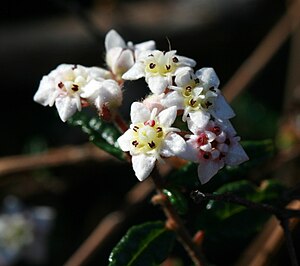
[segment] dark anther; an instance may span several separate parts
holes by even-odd
[[[139,128],[138,126],[134,126],[133,129],[136,133]]]
[[[220,127],[216,126],[214,126],[212,130],[214,134],[215,133],[217,135],[218,135],[222,132],[221,131]]]
[[[208,101],[205,103],[206,108],[207,108],[212,105],[212,103]]]
[[[186,89],[186,91],[191,92],[192,91],[192,87],[191,86],[187,86]]]
[[[200,81],[199,78],[197,78],[194,80],[197,85]]]
[[[154,57],[154,55],[153,54],[149,54],[148,57]]]
[[[148,144],[150,148],[154,148],[155,146],[155,145],[154,141],[152,141],[149,143]]]
[[[74,64],[74,67],[73,65],[72,70],[75,70],[77,68],[77,64]]]
[[[156,64],[152,63],[150,63],[149,67],[150,69],[154,69],[156,66]]]
[[[192,99],[190,101],[190,105],[193,106],[194,106],[194,105],[196,102],[196,100]]]
[[[77,92],[79,90],[79,86],[77,84],[73,84],[73,87],[71,89],[75,92]]]
[[[132,146],[133,144],[136,148],[137,147],[139,143],[137,142],[139,141],[135,140],[132,142]]]
[[[65,85],[61,82],[60,83],[59,81],[58,86],[61,90],[64,86]]]
[[[162,128],[161,127],[157,127],[157,132],[161,132],[162,130]]]
[[[210,91],[216,92],[215,88],[213,87],[209,88]]]
[[[177,57],[173,57],[172,60],[174,63],[178,63],[179,61]]]
[[[166,69],[169,70],[171,69],[171,66],[170,65],[166,65]]]

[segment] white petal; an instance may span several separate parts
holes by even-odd
[[[58,111],[58,113],[62,121],[64,122],[70,118],[77,110],[77,101],[75,97],[71,97],[65,96],[67,97],[58,97],[55,102],[56,107]]]
[[[114,80],[105,80],[102,85],[101,96],[103,103],[105,103],[109,104],[110,107],[115,107],[121,105],[122,101],[122,91],[120,87],[116,81]]]
[[[156,160],[155,156],[153,156],[142,154],[138,154],[140,155],[136,155],[132,156],[132,161],[133,169],[135,172],[136,177],[141,181],[142,181],[148,177],[151,173],[155,165]]]
[[[110,50],[111,48],[118,47],[125,48],[126,46],[125,42],[121,36],[114,30],[110,30],[106,35],[105,40],[105,45],[106,51]]]
[[[141,51],[154,50],[156,45],[155,42],[156,41],[150,40],[145,42],[144,42],[134,45],[135,52],[137,52],[137,53]]]
[[[199,151],[195,143],[195,140],[191,140],[191,139],[187,141],[186,144],[184,151],[178,154],[177,156],[183,159],[194,162],[198,162],[199,160],[198,155]]]
[[[130,116],[131,114],[131,120],[133,124],[139,123],[143,123],[146,121],[150,119],[150,115],[151,115],[150,111],[146,106],[139,102],[133,102],[131,106],[131,111]]]
[[[183,56],[176,56],[178,59],[179,60],[178,64],[181,66],[185,66],[194,67],[196,65],[196,61],[190,58]]]
[[[175,133],[172,133],[168,134],[164,141],[163,145],[160,151],[160,154],[163,156],[168,157],[182,154],[185,152],[186,148],[186,143],[182,137]]]
[[[140,78],[145,76],[145,68],[144,64],[140,62],[136,62],[129,70],[122,75],[122,78],[126,80],[136,80]]]
[[[229,119],[235,116],[235,113],[225,99],[223,95],[219,94],[215,100],[214,103],[213,108],[210,110],[213,116],[217,118],[224,119]]]
[[[103,82],[104,81],[91,80],[86,86],[82,87],[82,91],[80,95],[81,97],[86,99],[92,102],[99,96],[100,90],[102,86]]]
[[[202,111],[195,111],[197,112],[193,112],[189,113],[190,119],[188,119],[188,126],[190,130],[194,133],[198,132],[199,128],[201,130],[206,127],[206,126],[208,123],[210,118],[210,114],[206,112]]]
[[[159,94],[163,93],[168,86],[169,85],[168,81],[166,77],[156,76],[152,77],[152,76],[146,80],[148,84],[150,90],[155,94]]]
[[[132,129],[128,129],[125,133],[118,138],[117,141],[120,147],[123,151],[130,151],[131,147],[132,135]]]
[[[131,50],[127,49],[122,51],[118,59],[113,66],[112,70],[113,72],[113,73],[121,75],[131,68],[134,64],[134,58],[133,53]]]
[[[34,96],[34,101],[38,102],[38,103],[43,105],[44,106],[48,106],[46,105],[52,106],[56,97],[57,94],[55,93],[56,91],[55,85],[52,79],[47,76],[44,76],[41,81],[38,89]]]
[[[224,165],[224,164],[223,160],[200,160],[198,168],[198,176],[201,183],[202,184],[204,184],[208,182]]]
[[[220,126],[223,131],[225,131],[227,135],[231,136],[231,137],[236,135],[236,131],[233,126],[229,120],[223,120],[217,119],[216,118],[215,123]]]
[[[177,86],[181,87],[185,86],[189,83],[190,83],[193,78],[194,74],[193,75],[193,70],[189,68],[183,67],[184,68],[179,68],[177,72],[176,73],[175,82]]]
[[[177,110],[181,110],[184,109],[184,98],[180,92],[176,91],[172,91],[167,94],[166,95],[161,101],[162,104],[167,107],[176,106]]]
[[[232,166],[241,164],[242,163],[248,160],[249,160],[249,158],[246,153],[242,147],[239,143],[232,143],[234,144],[230,145],[228,153],[226,155],[225,159],[225,163]]]
[[[177,114],[177,110],[176,106],[172,106],[162,111],[158,114],[158,119],[161,125],[163,125],[165,127],[170,127],[174,122],[176,118]]]
[[[88,67],[88,72],[90,79],[95,79],[100,81],[104,79],[107,79],[112,78],[111,72],[105,69],[98,67],[90,67],[89,69]]]
[[[216,74],[213,68],[201,68],[200,70],[196,71],[195,75],[206,85],[206,89],[207,88],[213,87],[216,88],[218,87],[220,83],[219,79]]]
[[[119,47],[113,47],[115,48],[111,48],[106,54],[106,63],[111,69],[115,68],[115,65],[119,58],[123,50],[123,48]]]
[[[160,112],[167,107],[163,104],[162,100],[165,94],[159,94],[161,95],[154,94],[150,94],[143,100],[143,104],[150,110],[152,111],[155,107],[159,113]]]

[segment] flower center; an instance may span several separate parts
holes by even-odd
[[[199,151],[198,154],[199,158],[201,158],[207,160],[219,160],[223,159],[226,155],[228,151],[230,143],[230,141],[228,137],[224,131],[218,126],[213,126],[209,131],[212,133],[205,133],[203,132],[199,134],[197,139],[196,142],[198,146]],[[212,135],[210,134],[213,133]]]
[[[165,76],[170,73],[172,73],[176,70],[178,61],[180,60],[175,56],[171,56],[173,57],[167,55],[162,52],[158,53],[152,54],[150,54],[146,60],[146,64],[145,71],[150,74],[155,75]]]
[[[81,91],[81,87],[85,85],[87,82],[86,77],[87,79],[87,74],[83,69],[79,69],[75,64],[73,67],[66,71],[62,74],[58,83],[57,82],[57,87],[62,91],[71,95],[79,93]]]
[[[153,150],[159,149],[161,145],[162,141],[164,137],[164,133],[163,129],[157,121],[153,120],[149,120],[145,122],[137,124],[132,127],[133,133],[133,139],[131,143],[134,146],[137,153],[146,153]]]

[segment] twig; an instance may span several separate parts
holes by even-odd
[[[250,209],[262,211],[267,212],[276,216],[276,217],[280,222],[285,234],[286,242],[290,258],[293,266],[298,266],[298,263],[296,254],[291,235],[291,232],[289,228],[289,219],[295,217],[300,218],[300,211],[291,209],[283,208],[276,207],[272,205],[262,203],[258,203],[242,198],[230,193],[216,194],[207,193],[203,193],[197,190],[191,193],[191,197],[197,204],[204,200],[213,200],[225,202],[238,204],[246,207]]]
[[[257,210],[267,212],[276,216],[279,220],[293,218],[291,217],[296,217],[300,218],[300,212],[299,210],[295,210],[283,208],[276,207],[272,205],[263,203],[257,203],[238,196],[231,193],[216,194],[206,193],[201,192],[197,190],[191,193],[191,197],[196,203],[200,203],[204,200],[213,200],[225,202],[238,204],[254,210]]]
[[[67,266],[78,266],[86,264],[93,254],[107,242],[112,235],[119,232],[123,224],[132,216],[140,211],[141,204],[148,196],[153,190],[153,184],[147,180],[146,181],[136,184],[127,194],[125,198],[125,204],[120,209],[109,214],[101,220],[97,227],[93,231],[77,250],[68,260],[64,265]]]
[[[92,160],[109,161],[107,160],[118,161],[114,157],[103,151],[99,149],[90,143],[79,146],[68,146],[57,148],[49,149],[48,151],[41,153],[29,155],[21,155],[4,157],[0,158],[0,176],[38,169],[45,167],[52,167],[61,165],[72,164],[82,161]]]
[[[291,262],[292,266],[299,266],[296,253],[295,248],[293,244],[293,241],[290,229],[289,228],[289,220],[287,219],[281,219],[281,225],[284,231],[284,233],[286,241],[287,248]]]
[[[200,266],[207,265],[206,261],[202,253],[197,245],[193,241],[191,237],[182,220],[173,207],[170,202],[166,198],[161,205],[165,214],[167,218],[167,223],[170,229],[174,230],[177,235],[178,240],[179,240],[185,249],[196,266]],[[160,196],[164,197],[163,189],[164,187],[162,178],[156,169],[154,169],[151,175],[153,181],[156,187],[157,192]]]
[[[262,69],[274,55],[278,51],[282,44],[286,41],[290,34],[294,32],[298,26],[300,21],[300,6],[299,1],[294,1],[283,16],[273,28],[265,37],[254,51],[247,59],[239,68],[223,88],[222,90],[225,97],[230,102],[247,86]]]
[[[235,266],[242,266],[246,265],[251,266],[262,266],[269,265],[271,259],[277,252],[282,244],[284,240],[284,233],[283,229],[278,220],[274,215],[267,222],[264,226],[259,234],[255,238],[242,254],[235,264]],[[295,200],[288,204],[286,208],[293,209],[300,209],[300,200]],[[289,220],[289,229],[293,230],[300,220],[299,218],[293,218]]]

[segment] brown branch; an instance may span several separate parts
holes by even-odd
[[[204,256],[197,245],[193,242],[192,238],[182,220],[172,205],[169,200],[165,199],[160,203],[167,218],[167,226],[177,234],[177,238],[182,245],[185,249],[196,266],[200,266],[207,265],[207,263]],[[164,183],[161,176],[156,169],[154,169],[151,176],[156,188],[158,195],[164,198],[165,196],[163,192],[164,187],[163,183]]]
[[[225,97],[230,102],[239,94],[240,94],[269,61],[279,49],[281,46],[294,31],[295,31],[299,24],[300,20],[300,5],[299,1],[294,1],[283,16],[278,22],[265,37],[254,51],[235,73],[223,88],[222,90]]]
[[[260,233],[252,242],[242,254],[235,265],[236,266],[242,266],[246,265],[253,266],[261,266],[268,265],[271,259],[278,251],[284,240],[284,232],[281,226],[279,221],[273,216],[269,220],[264,226]],[[296,200],[287,205],[288,209],[300,210],[300,200]],[[299,218],[293,218],[289,220],[289,230],[293,230],[299,222],[300,220]]]
[[[110,160],[117,161],[114,157],[96,147],[92,143],[88,143],[80,146],[66,146],[58,148],[54,148],[42,153],[29,155],[20,155],[4,157],[0,158],[0,176],[38,169],[46,167],[51,167],[69,164],[73,164],[82,161],[92,160],[106,161]]]
[[[124,223],[131,217],[135,214],[141,211],[141,203],[145,201],[149,195],[153,190],[153,185],[149,180],[136,184],[127,194],[125,198],[125,204],[119,210],[112,212],[102,219],[98,225],[72,256],[68,260],[64,265],[67,266],[78,266],[86,264],[87,262],[98,249],[105,245],[105,244],[113,234],[119,233],[123,223]]]
[[[289,219],[294,218],[300,219],[300,210],[296,210],[288,208],[280,208],[269,204],[259,203],[253,202],[235,195],[231,193],[215,194],[207,193],[203,193],[197,190],[191,193],[191,196],[196,203],[200,203],[204,200],[213,200],[225,202],[238,204],[246,207],[253,210],[263,211],[271,214],[275,215],[280,222],[280,224],[284,232],[287,247],[292,265],[294,266],[298,266],[298,263],[294,245],[292,240],[291,233],[289,226]]]

